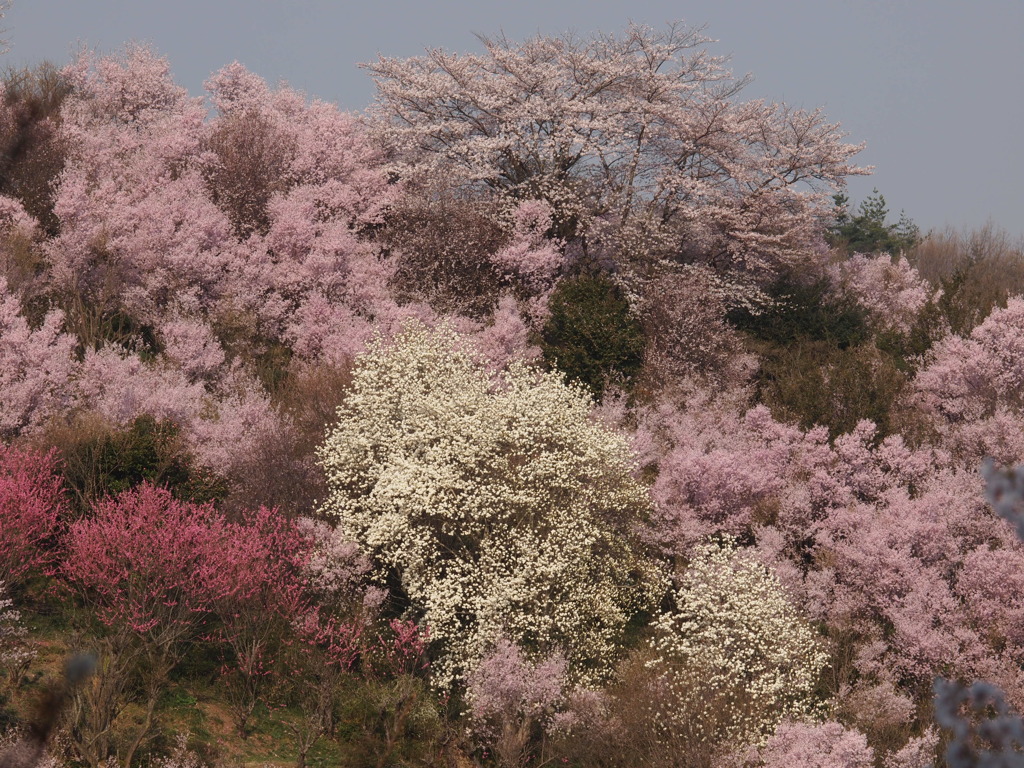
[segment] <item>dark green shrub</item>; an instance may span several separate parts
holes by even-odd
[[[550,301],[551,315],[543,330],[542,349],[546,363],[564,373],[569,381],[582,383],[600,400],[607,383],[629,384],[643,364],[644,335],[640,321],[631,314],[629,305],[618,286],[607,275],[584,275],[559,283]]]
[[[47,433],[45,441],[60,448],[65,484],[79,513],[84,513],[93,502],[108,495],[114,495],[144,482],[169,488],[179,499],[200,502],[219,500],[226,495],[227,489],[219,478],[194,466],[181,438],[179,427],[168,421],[159,421],[149,415],[141,415],[125,428],[113,428],[98,419],[87,416],[79,418],[72,424],[53,427]]]
[[[799,340],[825,342],[828,346],[843,349],[867,339],[866,311],[852,298],[834,293],[826,276],[810,280],[802,279],[791,273],[781,274],[766,290],[774,305],[756,315],[747,309],[738,309],[730,312],[728,318],[736,328],[749,334],[759,340],[784,347]]]
[[[825,342],[804,340],[785,347],[773,348],[764,354],[757,386],[759,400],[769,406],[776,419],[798,422],[805,429],[819,424],[828,427],[831,437],[850,432],[861,419],[869,419],[877,425],[879,440],[893,432],[894,409],[908,376],[900,370],[891,357],[883,353],[870,343],[842,349],[831,346]]]

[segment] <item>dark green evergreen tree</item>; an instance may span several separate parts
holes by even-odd
[[[895,254],[913,247],[920,241],[920,230],[902,210],[897,224],[887,224],[888,208],[884,196],[875,188],[870,196],[861,202],[856,215],[852,217],[849,212],[849,198],[844,194],[837,194],[834,198],[838,211],[835,221],[829,231],[829,244],[852,253],[872,253],[887,252]]]

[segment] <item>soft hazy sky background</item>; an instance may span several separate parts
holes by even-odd
[[[111,52],[130,40],[147,41],[169,58],[177,81],[198,95],[208,74],[236,59],[271,82],[283,81],[350,110],[362,110],[373,99],[373,81],[355,65],[378,56],[417,56],[428,46],[457,51],[480,50],[473,32],[492,34],[502,30],[513,40],[541,33],[617,31],[629,20],[656,26],[674,18],[706,27],[714,54],[731,54],[734,73],[755,75],[745,96],[783,101],[808,108],[823,105],[830,120],[840,122],[853,142],[868,142],[858,162],[876,166],[874,175],[851,180],[850,197],[858,202],[876,187],[886,196],[894,220],[902,207],[923,229],[982,226],[989,219],[1015,236],[1024,236],[1024,0],[696,0],[684,3],[650,0],[606,2],[575,0],[443,0],[394,0],[386,3],[315,0],[15,0],[4,22],[11,48],[0,64],[25,65],[46,59],[63,64],[81,44]]]

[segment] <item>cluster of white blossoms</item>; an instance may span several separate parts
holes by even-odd
[[[796,719],[817,715],[813,691],[828,657],[812,630],[787,599],[777,576],[748,554],[729,545],[708,544],[698,547],[676,594],[678,611],[662,615],[656,622],[655,657],[648,665],[657,672],[666,695],[661,700],[661,710],[652,713],[661,727],[676,740],[683,733],[696,744],[762,744],[785,718]]]
[[[13,609],[13,601],[4,597],[6,589],[4,581],[0,581],[0,665],[12,672],[26,665],[28,661],[35,657],[35,653],[27,646],[26,641],[28,632],[21,620],[20,612]]]
[[[559,375],[516,364],[500,374],[492,375],[452,329],[430,330],[412,323],[390,345],[378,341],[357,359],[352,387],[319,454],[331,490],[322,510],[336,517],[345,532],[374,558],[380,575],[396,573],[413,609],[440,652],[432,667],[436,685],[446,686],[462,679],[501,635],[535,656],[564,652],[570,679],[594,683],[609,671],[625,626],[637,611],[650,609],[664,583],[654,565],[635,553],[630,532],[650,508],[646,490],[633,476],[635,460],[625,438],[591,418],[592,402],[584,390],[564,384]]]

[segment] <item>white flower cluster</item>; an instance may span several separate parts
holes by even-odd
[[[22,623],[20,612],[12,608],[13,602],[3,597],[5,593],[5,583],[0,580],[0,665],[5,669],[13,672],[23,668],[35,657],[35,653],[27,646],[26,639],[28,631]]]
[[[630,532],[650,505],[646,489],[633,478],[634,459],[625,438],[590,418],[591,400],[581,389],[566,386],[559,377],[516,364],[493,377],[451,328],[432,331],[412,323],[389,346],[377,341],[357,362],[351,391],[338,412],[339,421],[319,451],[331,490],[323,511],[337,517],[346,534],[373,556],[381,573],[392,568],[441,653],[433,667],[436,684],[446,686],[462,679],[501,634],[534,655],[563,651],[575,681],[600,679],[614,660],[616,644],[633,613],[651,606],[662,581],[651,564],[634,553]]]
[[[698,548],[677,592],[677,612],[664,615],[656,621],[655,658],[648,664],[658,674],[665,693],[661,711],[652,712],[660,727],[677,739],[682,731],[696,743],[739,746],[763,743],[785,718],[798,719],[816,714],[812,691],[828,658],[809,625],[801,619],[785,595],[777,576],[749,555],[731,545],[708,544]]]

